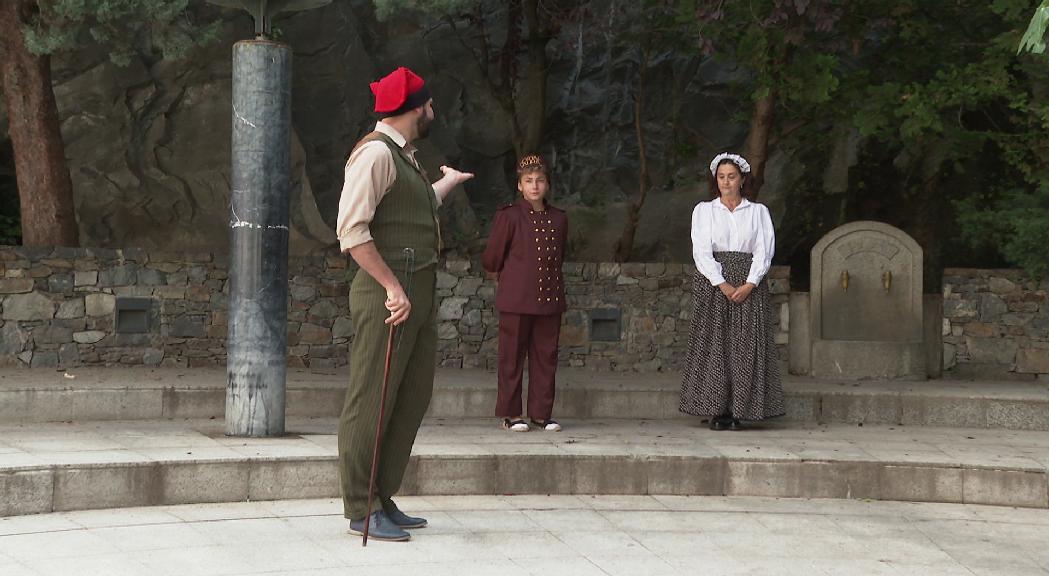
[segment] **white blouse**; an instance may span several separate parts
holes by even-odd
[[[746,281],[757,285],[769,270],[775,249],[775,236],[772,221],[767,207],[758,203],[752,203],[744,198],[734,211],[730,211],[719,199],[700,203],[695,207],[692,217],[691,234],[694,260],[698,270],[714,287],[724,282],[721,264],[714,259],[713,252],[720,251],[746,252],[754,255]]]

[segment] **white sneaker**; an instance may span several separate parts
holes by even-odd
[[[521,419],[502,418],[502,428],[508,430],[515,432],[528,432],[530,429],[528,423]]]
[[[531,423],[540,429],[549,432],[560,432],[562,429],[561,425],[554,420],[550,419],[545,421],[539,421],[532,419]]]

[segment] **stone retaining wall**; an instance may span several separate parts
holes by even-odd
[[[568,309],[564,316],[560,340],[560,358],[563,365],[603,370],[648,372],[680,369],[687,344],[690,313],[692,266],[671,263],[565,263],[564,270]],[[441,366],[494,369],[497,362],[497,315],[494,309],[495,284],[480,278],[467,261],[447,262],[445,270],[438,273],[438,296],[443,300],[438,312],[439,362]],[[788,357],[786,348],[788,324],[789,267],[773,267],[769,274],[776,338],[784,368]]]
[[[0,246],[0,364],[40,367],[66,367],[105,364],[188,366],[224,364],[227,329],[227,261],[209,254],[151,253],[141,250],[23,248]],[[567,263],[564,268],[569,308],[563,319],[560,362],[565,365],[615,371],[679,370],[686,346],[689,316],[691,267],[683,264],[642,263]],[[1049,379],[1049,280],[1039,283],[1017,270],[947,269],[944,274],[943,307],[944,370],[947,377]],[[347,259],[335,252],[292,259],[289,265],[289,365],[324,370],[346,364],[353,333],[347,307],[348,275]],[[494,368],[497,356],[497,315],[493,308],[495,288],[469,260],[442,261],[438,275],[439,365],[449,367]],[[787,358],[789,268],[773,267],[769,277],[775,308],[776,339],[784,364]],[[117,310],[128,298],[146,307],[124,317],[147,324],[145,333],[117,331]]]
[[[227,329],[227,260],[207,254],[160,253],[135,250],[0,247],[0,364],[40,367],[70,367],[79,365],[126,364],[189,366],[224,364]],[[571,263],[564,265],[569,308],[565,315],[561,339],[561,364],[600,370],[639,371],[674,370],[680,368],[687,340],[690,296],[691,268],[680,264],[615,264]],[[347,308],[348,276],[347,259],[335,252],[292,259],[289,265],[289,365],[324,370],[345,364],[353,332]],[[497,315],[493,309],[495,285],[485,279],[470,261],[443,261],[438,274],[439,365],[454,367],[494,367],[497,359]],[[775,306],[776,339],[786,362],[789,269],[775,266],[769,275]],[[122,320],[146,322],[144,333],[118,331],[118,308],[137,301],[145,310],[119,313]]]
[[[1006,377],[1049,380],[1049,281],[1036,282],[1020,270],[987,270],[954,268],[943,271],[943,356],[945,375],[963,377]]]

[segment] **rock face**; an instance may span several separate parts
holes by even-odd
[[[230,42],[242,22],[230,20],[224,40],[182,61],[148,61],[140,59],[121,69],[102,57],[89,62],[70,62],[55,90],[63,120],[63,133],[72,176],[82,245],[225,251],[228,241],[228,188],[230,157]],[[296,133],[292,142],[294,180],[291,243],[300,254],[329,244],[334,236],[323,222],[315,202],[306,169],[306,154]],[[76,73],[74,65],[86,67]]]
[[[89,48],[54,58],[55,86],[72,177],[82,245],[220,252],[227,251],[231,108],[231,44],[251,36],[252,24],[247,14],[204,7],[225,19],[220,40],[176,62],[143,55],[124,68],[111,64],[102,50]],[[428,139],[419,142],[421,161],[433,178],[445,162],[477,173],[464,192],[454,193],[442,211],[446,245],[460,254],[479,250],[495,207],[517,196],[511,169],[515,160],[510,119],[493,94],[474,59],[448,25],[410,16],[386,23],[376,21],[372,0],[340,0],[320,9],[288,14],[277,24],[293,51],[293,174],[291,253],[308,254],[332,243],[345,156],[374,121],[368,83],[399,65],[408,65],[425,77],[435,98],[437,120]],[[565,24],[548,46],[547,125],[542,151],[554,165],[552,199],[572,213],[571,259],[606,261],[622,229],[626,203],[638,190],[638,154],[633,107],[639,56],[616,41],[606,22],[608,11],[623,4],[608,0],[608,10],[593,10],[595,20]],[[747,128],[731,119],[738,106],[727,87],[739,79],[735,71],[684,50],[653,55],[648,68],[643,121],[651,184],[635,243],[634,260],[688,261],[689,213],[696,202],[706,198],[705,164],[717,149],[742,146]],[[780,178],[789,162],[774,155],[769,165],[764,200],[776,207],[789,183]],[[531,102],[525,93],[517,98],[523,106]],[[0,151],[10,144],[0,139]]]

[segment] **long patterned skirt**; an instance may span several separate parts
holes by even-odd
[[[688,350],[685,364],[679,409],[685,413],[700,416],[715,416],[728,415],[739,420],[761,420],[784,414],[783,394],[772,325],[772,310],[767,282],[763,279],[742,304],[733,303],[715,286],[697,271],[693,281],[693,303]],[[745,282],[752,260],[752,254],[739,252],[715,252],[714,257],[722,266],[723,275],[728,283],[737,287]]]

